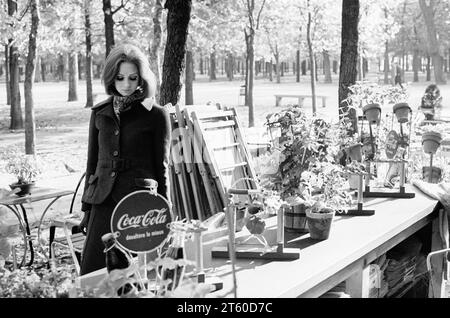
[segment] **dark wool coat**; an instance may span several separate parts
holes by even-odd
[[[110,194],[114,201],[119,202],[123,197],[132,192],[139,189],[136,179],[141,178],[150,178],[158,181],[158,193],[169,199],[169,179],[168,170],[171,135],[171,126],[168,111],[162,107],[154,105],[149,112],[138,100],[133,104],[131,109],[120,114],[120,123],[114,113],[112,102],[112,96],[106,100],[92,107],[92,111],[89,129],[88,153],[85,185],[82,200],[82,211],[91,211],[91,204],[101,204]]]

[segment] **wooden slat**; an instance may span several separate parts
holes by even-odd
[[[220,118],[224,117],[233,116],[233,115],[232,111],[214,111],[216,112],[211,111],[211,113],[204,113],[196,112],[196,114],[197,118],[201,120],[210,119]]]
[[[240,163],[235,164],[228,166],[220,167],[219,170],[222,171],[232,170],[238,167],[242,167],[247,165],[247,162],[242,162]]]
[[[235,122],[232,120],[228,120],[226,121],[209,122],[205,122],[203,123],[205,131],[206,130],[211,130],[225,128],[229,127],[233,127],[235,126]]]
[[[227,145],[218,147],[214,147],[213,150],[215,151],[224,150],[232,148],[239,146],[239,143],[234,143]]]

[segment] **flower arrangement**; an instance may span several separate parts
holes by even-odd
[[[34,182],[36,179],[36,177],[42,173],[41,168],[36,156],[32,155],[26,155],[14,154],[8,161],[5,168],[6,172],[11,174],[17,177],[17,181],[19,184],[30,183]]]

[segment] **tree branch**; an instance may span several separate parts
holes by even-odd
[[[262,4],[261,5],[260,9],[257,16],[257,22],[256,29],[260,28],[259,27],[260,17],[265,4],[266,0],[263,0]]]
[[[117,12],[122,9],[125,9],[126,5],[128,4],[129,0],[126,0],[125,4],[123,0],[121,0],[121,5],[119,6],[114,10],[112,10],[111,15],[113,15]]]

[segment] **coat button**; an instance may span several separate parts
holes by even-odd
[[[113,154],[113,156],[117,157],[119,153],[118,151],[114,151]]]
[[[116,175],[116,172],[113,171],[113,173],[112,171],[110,175],[113,179]]]
[[[114,133],[114,135],[118,136],[119,134],[119,130],[115,130]]]

